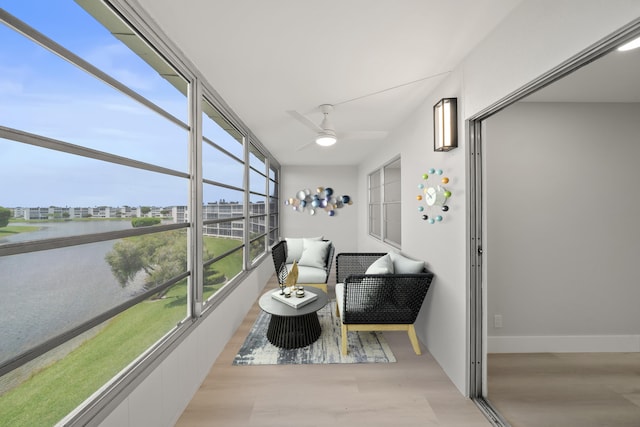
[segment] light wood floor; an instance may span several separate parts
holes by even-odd
[[[423,349],[423,355],[415,355],[405,332],[385,332],[385,336],[397,359],[397,363],[383,364],[353,364],[233,366],[232,361],[254,322],[260,308],[255,305],[217,360],[207,377],[176,425],[180,427],[220,426],[301,427],[311,426],[424,427],[484,427],[491,426],[472,401],[462,396],[430,354]],[[266,288],[276,288],[273,279]],[[330,285],[329,296],[334,295]]]
[[[490,354],[488,358],[488,399],[504,418],[514,427],[640,427],[640,353],[535,353],[531,354]]]

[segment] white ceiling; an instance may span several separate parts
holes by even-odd
[[[384,139],[346,139],[327,149],[312,144],[314,133],[286,112],[294,109],[318,124],[323,120],[318,105],[327,103],[336,105],[332,117],[337,132],[377,131],[389,132],[401,125],[403,120],[423,103],[429,94],[463,59],[522,0],[326,0],[319,2],[296,0],[192,0],[180,2],[169,0],[138,0],[160,27],[196,66],[229,106],[283,165],[356,165],[372,150],[385,143]],[[640,86],[636,81],[640,64],[640,49],[628,52],[613,52],[530,96],[525,100],[535,102],[640,102]]]
[[[298,150],[312,141],[315,134],[286,112],[293,109],[306,115],[315,123],[321,122],[320,104],[334,104],[333,121],[337,131],[391,131],[424,102],[425,98],[438,84],[521,0],[325,0],[321,1],[285,0],[191,0],[187,1],[159,0],[138,0],[165,33],[190,59],[229,106],[283,165],[354,165],[385,140],[342,140],[332,147],[323,148],[312,145],[303,150]]]

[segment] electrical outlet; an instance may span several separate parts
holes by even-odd
[[[494,328],[502,328],[503,326],[503,319],[501,314],[495,314],[494,317]]]

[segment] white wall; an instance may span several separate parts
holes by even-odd
[[[331,217],[323,210],[317,210],[315,215],[309,215],[308,209],[303,212],[296,212],[289,206],[281,205],[281,237],[304,237],[321,236],[332,241],[335,247],[335,253],[355,251],[356,247],[356,231],[358,223],[367,222],[367,217],[359,214],[359,207],[365,206],[367,202],[366,198],[361,198],[357,192],[357,167],[329,166],[312,167],[306,166],[282,166],[281,200],[295,198],[299,190],[309,189],[314,195],[318,187],[331,187],[336,195],[348,195],[352,198],[353,204],[337,209],[335,216]],[[334,263],[331,270],[335,270]]]
[[[486,120],[485,153],[487,224],[486,237],[489,352],[600,351],[640,351],[640,311],[636,308],[640,297],[637,275],[637,259],[640,252],[640,202],[638,188],[637,162],[640,157],[640,104],[519,103]],[[492,321],[495,314],[503,315],[503,328],[495,328]]]

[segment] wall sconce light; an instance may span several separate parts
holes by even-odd
[[[434,151],[449,151],[458,147],[457,128],[457,98],[443,98],[433,107],[434,117]]]

